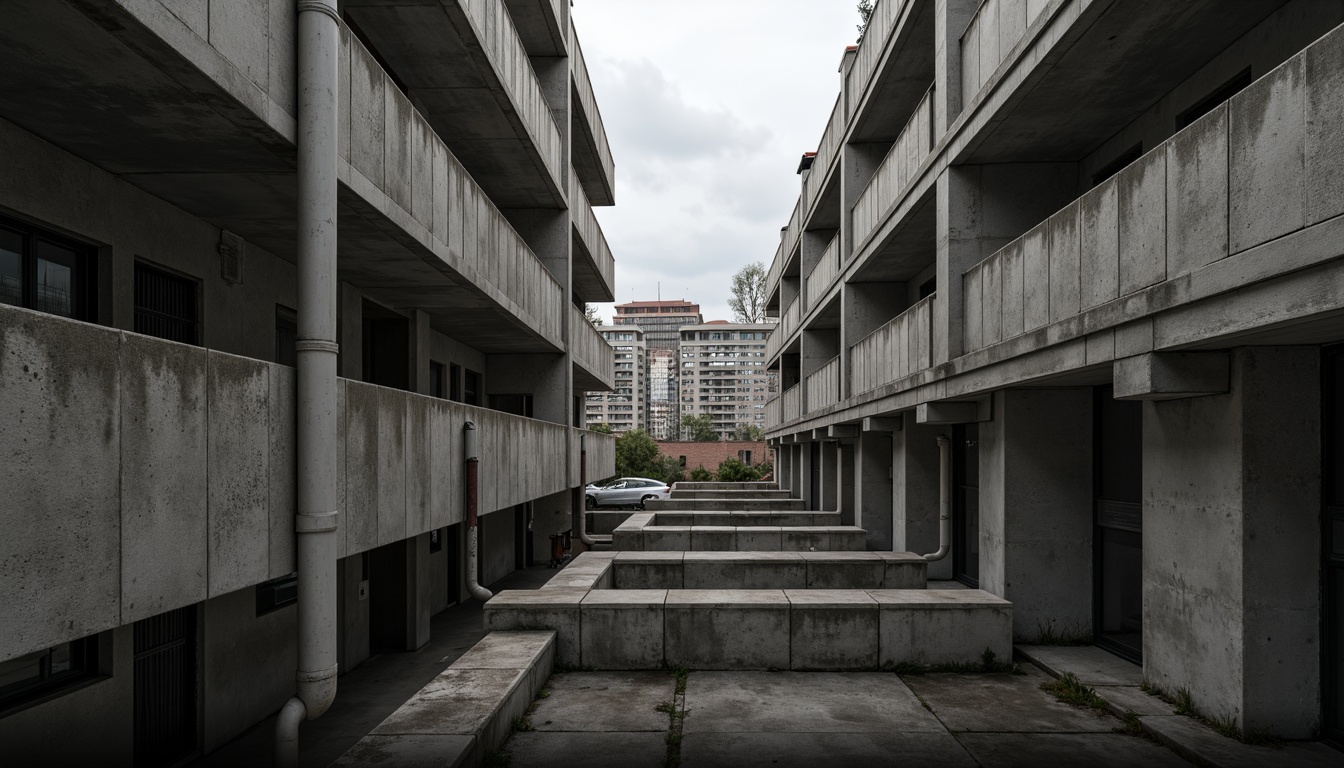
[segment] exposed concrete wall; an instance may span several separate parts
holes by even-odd
[[[893,432],[862,432],[857,444],[854,466],[854,524],[864,528],[868,533],[868,549],[878,551],[898,551],[893,548]]]
[[[134,685],[133,662],[134,651],[132,627],[128,625],[108,632],[100,641],[100,652],[106,658],[102,668],[109,676],[45,702],[10,714],[0,719],[0,743],[4,743],[6,761],[15,765],[86,765],[129,766],[133,765],[133,697]]]
[[[507,575],[515,569],[515,544],[516,528],[513,508],[509,507],[480,517],[480,536],[479,565],[481,572],[481,584],[492,584]]]
[[[1290,738],[1311,738],[1319,715],[1319,627],[1320,475],[1319,352],[1315,347],[1255,348],[1241,348],[1233,354],[1231,392],[1221,395],[1144,404],[1144,657],[1146,678],[1166,689],[1188,688],[1199,711],[1213,717],[1231,716],[1242,730],[1266,728]]]
[[[337,655],[341,674],[346,673],[370,656],[370,606],[366,582],[361,579],[363,554],[339,559],[337,569],[338,605],[337,628],[338,651]]]
[[[1093,496],[1092,473],[1092,391],[1088,389],[1005,390],[994,394],[994,420],[979,424],[980,587],[1014,602],[1014,638],[1032,641],[1050,627],[1058,633],[1086,632],[1091,625]]]
[[[486,376],[492,382],[491,391],[496,394],[533,394],[534,417],[556,424],[572,424],[571,412],[572,406],[566,393],[569,362],[563,355],[488,355]]]
[[[203,613],[200,667],[203,716],[203,751],[209,752],[224,744],[279,709],[295,690],[294,673],[297,663],[297,606],[292,604],[258,617],[256,613],[256,593],[254,588],[245,588],[204,602],[200,607]]]

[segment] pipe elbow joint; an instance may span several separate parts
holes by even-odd
[[[296,676],[297,689],[296,697],[302,704],[305,710],[307,719],[315,719],[325,713],[335,699],[337,687],[338,664],[325,669],[311,672],[299,671]]]

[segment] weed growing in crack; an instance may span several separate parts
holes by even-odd
[[[481,764],[483,768],[508,768],[511,764],[512,754],[504,750],[486,750],[483,756]]]
[[[1067,673],[1058,679],[1044,682],[1040,684],[1040,689],[1053,695],[1060,701],[1076,707],[1082,707],[1105,711],[1105,704],[1092,687],[1084,684],[1072,673]]]
[[[1038,637],[1030,644],[1045,646],[1087,646],[1093,644],[1093,636],[1090,630],[1078,625],[1071,625],[1058,628],[1053,620],[1038,623]]]
[[[982,655],[980,662],[964,662],[928,665],[916,662],[905,662],[883,665],[883,671],[893,672],[898,675],[917,675],[941,673],[973,674],[988,673],[1022,674],[1016,663],[1000,663],[992,650],[987,648]]]

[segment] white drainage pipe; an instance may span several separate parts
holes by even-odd
[[[479,459],[476,428],[473,422],[467,421],[463,426],[466,487],[466,511],[468,530],[468,557],[466,565],[466,581],[468,590],[472,597],[483,602],[489,600],[493,596],[492,592],[478,583],[478,509],[479,481],[478,477]]]
[[[952,488],[950,439],[943,435],[938,435],[937,440],[940,461],[939,468],[939,548],[936,552],[924,555],[926,561],[937,561],[946,557],[950,550],[951,530],[951,516],[950,512]]]
[[[579,473],[578,486],[571,494],[572,520],[572,528],[581,542],[591,550],[596,543],[586,532],[586,435],[580,434],[579,438],[580,442]]]

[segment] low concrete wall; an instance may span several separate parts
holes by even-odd
[[[715,511],[711,512],[655,512],[654,525],[683,526],[728,525],[741,527],[750,526],[833,526],[841,524],[841,513],[808,511],[793,512],[743,511]]]
[[[851,526],[693,525],[687,526],[653,525],[654,513],[645,512],[633,515],[612,533],[613,549],[631,551],[780,551],[791,552],[814,551],[861,551],[866,549],[866,532],[861,528]]]
[[[485,754],[498,749],[511,735],[514,722],[522,718],[552,673],[556,659],[556,634],[551,631],[530,632],[494,632],[486,636],[337,760],[332,766],[401,765],[481,765]]]
[[[685,490],[675,486],[670,495],[671,499],[769,499],[786,500],[790,498],[789,492],[785,490],[770,489],[752,490]]]
[[[721,491],[744,490],[778,490],[778,484],[773,481],[718,482],[712,481],[700,482],[696,481],[679,481],[673,485],[674,492],[678,490],[693,491]]]
[[[908,553],[876,552],[620,552],[611,560],[615,589],[922,589],[926,587],[926,561],[921,557]]]
[[[725,498],[671,498],[667,499],[652,499],[645,502],[645,509],[652,511],[671,510],[694,511],[803,511],[805,507],[802,499],[747,499]]]
[[[661,669],[671,666],[705,669],[877,670],[907,663],[931,664],[974,663],[988,650],[1003,660],[1011,657],[1011,603],[979,590],[877,590],[779,589],[751,590],[585,589],[568,587],[527,591],[503,591],[484,606],[486,630],[551,629],[557,633],[559,662],[599,669]]]

